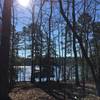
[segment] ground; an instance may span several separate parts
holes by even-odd
[[[61,83],[57,84],[56,82],[52,82],[48,84],[49,83],[44,83],[38,84],[40,83],[32,84],[28,82],[24,82],[26,83],[20,82],[22,83],[18,83],[15,87],[14,90],[13,88],[9,94],[10,98],[13,100],[64,100],[64,90],[65,84],[59,84]],[[100,100],[100,97],[95,96],[95,86],[93,85],[87,84],[86,87],[85,92],[85,96],[83,96],[83,91],[81,86],[79,87],[75,87],[75,85],[71,84],[66,84],[66,100]]]
[[[12,100],[56,100],[51,96],[50,96],[45,92],[41,89],[36,87],[36,86],[33,85],[29,83],[20,83],[22,84],[18,84],[9,94],[9,96],[10,96]]]

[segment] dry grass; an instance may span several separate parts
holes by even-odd
[[[90,95],[86,97],[82,100],[100,100],[100,97],[98,97],[94,95]]]
[[[41,86],[39,88],[37,85],[33,85],[29,83],[19,83],[21,84],[17,84],[15,88],[9,93],[9,97],[10,96],[12,100],[64,100],[62,99],[56,99],[59,98],[61,98],[60,92],[62,93],[61,89],[62,91],[63,87],[56,86],[58,85],[56,83],[54,83],[53,88],[51,87],[49,88],[52,88],[49,92],[49,90],[48,89],[46,83],[43,87],[42,89]],[[66,90],[68,91],[66,95],[66,100],[100,100],[100,97],[97,97],[95,94],[95,86],[90,84],[86,84],[86,96],[84,98],[81,96],[82,92],[82,87],[76,87],[76,88],[73,86],[70,87],[70,83],[68,86],[67,84]],[[55,87],[59,87],[60,90],[57,90],[59,89]],[[77,99],[74,99],[74,97],[77,97]],[[50,92],[51,90],[53,91],[51,92]],[[72,93],[71,91],[72,89]],[[57,96],[57,98],[55,97]],[[54,95],[51,95],[52,94]]]
[[[55,99],[47,94],[47,93],[40,89],[33,86],[34,85],[28,84],[22,84],[18,86],[15,86],[17,87],[13,89],[9,94],[9,96],[10,96],[12,100],[55,100]]]

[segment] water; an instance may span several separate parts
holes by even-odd
[[[18,68],[17,80],[20,81],[30,81],[31,79],[31,66],[17,66]]]
[[[16,81],[31,81],[31,66],[18,66],[14,67],[17,69],[17,77]],[[58,80],[60,76],[60,80],[62,80],[63,75],[62,72],[63,74],[63,69],[60,69],[60,65],[58,68],[58,66],[54,66],[53,69],[53,77],[51,77],[51,80]],[[66,76],[67,76],[69,68],[67,66],[66,69]],[[38,70],[39,72],[39,66],[37,66],[36,65],[35,70]],[[45,76],[43,79],[42,77],[42,81],[46,81],[47,79]],[[36,81],[39,81],[39,78],[35,78]],[[74,74],[71,78],[75,79],[75,78]],[[60,74],[59,76],[59,72],[60,70]]]

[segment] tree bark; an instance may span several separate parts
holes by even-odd
[[[79,86],[79,75],[78,72],[79,74],[78,69],[78,62],[77,57],[76,44],[76,40],[75,35],[76,25],[74,24],[76,24],[75,11],[75,1],[73,0],[72,3],[72,10],[73,24],[73,49],[74,53],[75,65],[75,77],[76,85]]]
[[[32,63],[31,68],[31,82],[34,83],[35,81],[35,67],[33,62],[34,60],[34,49],[35,45],[34,41],[35,43],[34,36],[35,38],[34,27],[34,9],[35,9],[33,4],[32,9],[32,24],[31,28],[32,28],[31,36],[32,42],[31,55],[31,65]]]
[[[3,10],[2,25],[2,31],[1,40],[0,55],[0,100],[7,100],[9,99],[8,95],[9,85],[8,73],[9,63],[9,56],[10,42],[11,25],[11,0],[5,0],[4,3]]]
[[[48,72],[47,79],[48,83],[50,80],[51,68],[51,63],[50,65],[51,61],[51,25],[52,13],[52,0],[50,0],[50,9],[49,22],[49,30],[48,43]]]

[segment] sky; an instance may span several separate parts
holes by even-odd
[[[14,8],[15,23],[16,29],[18,31],[22,31],[23,26],[30,24],[32,21],[32,11],[30,5],[30,4],[34,4],[35,6],[35,17],[36,19],[38,14],[39,8],[39,2],[35,2],[40,0],[33,0],[33,3],[31,3],[26,7],[22,6],[19,2],[18,4],[18,0],[15,0],[14,6],[15,10]],[[100,10],[100,4],[97,4],[97,9],[98,9],[96,13],[96,21],[100,21]],[[46,10],[48,10],[49,6],[50,5],[46,5]],[[75,8],[78,9],[82,7],[80,4],[80,7],[78,6]],[[23,57],[23,53],[24,51],[21,52],[20,50],[20,53]],[[54,16],[56,16],[56,11],[55,14]],[[3,2],[3,0],[0,0],[1,1]],[[29,54],[29,50],[28,53],[26,54]],[[79,1],[81,0],[77,0]],[[90,8],[89,10],[91,10]]]
[[[14,6],[16,6],[14,10],[15,10],[15,21],[16,31],[18,31],[18,32],[23,30],[23,26],[27,26],[32,23],[32,10],[29,3],[26,7],[22,5],[17,1],[14,3]],[[19,54],[21,57],[25,57],[25,53],[26,51],[26,56],[27,58],[30,54],[31,56],[31,51],[29,50],[24,51],[26,50],[19,50]],[[33,1],[35,5],[35,9],[34,7],[35,11],[35,15],[36,17],[39,9],[38,7],[37,9],[37,6],[36,2]]]
[[[22,31],[23,26],[27,25],[27,24],[31,23],[31,13],[28,8],[23,6],[18,3],[18,1],[14,3],[14,7],[15,7],[14,11],[15,21],[16,30],[18,31]]]
[[[32,23],[32,8],[31,8],[33,5],[31,4],[34,4],[34,9],[35,13],[34,15],[36,19],[37,18],[39,10],[39,2],[36,2],[40,0],[28,0],[30,1],[28,5],[26,6],[24,6],[17,1],[20,1],[22,0],[19,0],[16,0],[15,4],[13,5],[16,6],[17,4],[17,7],[15,7],[15,16],[17,17],[17,20],[15,22],[16,26],[16,30],[21,31],[23,27],[24,26]],[[33,1],[33,3],[30,2]],[[26,0],[24,0],[21,1],[24,1]]]
[[[29,25],[27,24],[31,23],[32,17],[32,11],[30,7],[30,3],[29,5],[25,7],[21,5],[19,5],[21,4],[17,2],[16,4],[15,2],[15,6],[17,3],[17,7],[15,8],[18,8],[14,11],[16,11],[15,15],[16,14],[15,16],[17,16],[17,19],[15,23],[16,25],[16,29],[17,31],[21,31],[23,26],[25,25]],[[33,2],[35,6],[34,10],[35,8],[35,19],[37,16],[37,14],[39,10],[39,5],[38,7],[39,3],[40,2],[35,2],[39,0],[33,0]],[[96,15],[96,19],[94,20],[99,21],[100,21],[100,10],[97,10]],[[93,12],[91,9],[92,6],[93,8],[94,4],[91,4],[90,8],[86,8],[88,9],[89,12],[90,10],[90,13],[94,13]],[[79,6],[76,6],[77,11],[78,9],[83,9],[83,6],[81,5],[77,5]],[[20,51],[20,55],[23,56],[24,56],[23,53],[24,55],[24,51]],[[46,10],[48,10],[49,6],[50,5],[46,5]],[[97,9],[99,9],[100,7],[100,5],[97,4]],[[29,51],[27,51],[27,54],[29,54]],[[58,12],[55,12],[55,16],[56,14]],[[88,4],[90,3],[89,1]],[[70,12],[71,14],[71,9]],[[81,10],[79,11],[82,12]],[[78,0],[80,1],[82,0]]]

